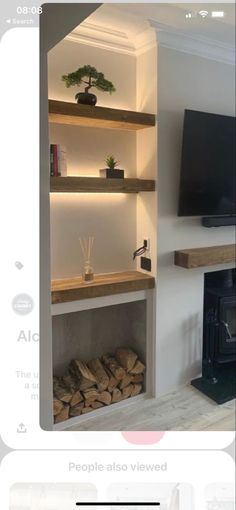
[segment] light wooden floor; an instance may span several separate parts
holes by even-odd
[[[163,431],[167,430],[180,431],[231,431],[235,430],[235,400],[222,405],[218,405],[206,397],[196,389],[191,386],[187,386],[177,391],[156,399],[141,400],[128,406],[121,410],[111,411],[111,414],[101,417],[90,418],[87,422],[80,425],[72,427],[66,430],[102,431],[144,430],[158,430]]]

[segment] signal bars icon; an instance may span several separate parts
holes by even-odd
[[[199,16],[204,19],[205,18],[208,16],[209,16],[212,18],[221,18],[225,17],[225,12],[223,11],[212,11],[210,12],[206,10],[202,10],[200,11],[190,11],[185,14],[185,18],[188,19],[196,18]]]
[[[190,11],[185,14],[185,18],[188,19],[197,18],[199,16],[204,19],[205,18],[208,16],[209,12],[206,10],[203,10],[199,11]]]

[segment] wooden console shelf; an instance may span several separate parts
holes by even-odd
[[[80,126],[130,130],[137,130],[155,126],[155,115],[146,113],[96,106],[84,105],[75,103],[65,102],[53,100],[49,100],[49,122],[53,123],[75,125]]]
[[[50,177],[50,192],[64,192],[79,193],[83,192],[106,193],[137,193],[143,191],[155,191],[155,180],[133,179],[117,179],[109,178],[111,179],[96,177],[85,177],[70,176],[66,177]]]
[[[51,288],[52,304],[63,303],[77,300],[100,297],[122,293],[133,292],[141,290],[151,289],[155,287],[155,281],[154,277],[148,275],[137,271],[126,271],[128,272],[112,273],[95,275],[93,282],[89,283],[84,283],[81,277],[53,280]]]
[[[235,260],[235,245],[234,244],[230,245],[226,245],[207,247],[181,250],[175,251],[175,265],[188,269],[200,267],[220,264],[234,262]]]

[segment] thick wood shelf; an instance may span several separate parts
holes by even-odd
[[[49,123],[66,124],[89,127],[93,127],[130,130],[137,130],[155,126],[155,115],[146,113],[115,109],[111,108],[78,104],[53,100],[49,100]]]
[[[52,281],[51,290],[52,304],[63,303],[77,300],[100,297],[122,293],[134,292],[141,290],[151,289],[155,287],[155,281],[154,277],[148,275],[137,271],[126,271],[128,272],[112,273],[95,275],[93,282],[89,283],[84,283],[81,277],[62,279]]]
[[[181,250],[175,251],[175,265],[188,269],[200,267],[220,264],[234,262],[235,260],[235,245],[234,244],[230,245],[227,245],[208,247]]]
[[[64,192],[79,193],[83,192],[106,193],[137,193],[143,191],[155,191],[155,180],[133,179],[111,179],[96,177],[85,177],[70,176],[66,177],[50,177],[50,191],[59,193]]]

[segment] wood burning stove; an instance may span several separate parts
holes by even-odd
[[[205,273],[204,300],[203,350],[202,367],[202,377],[192,381],[192,385],[194,386],[219,404],[232,400],[236,394],[236,378],[235,374],[236,364],[236,280],[235,269]]]

